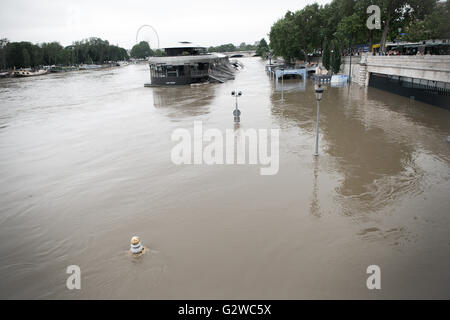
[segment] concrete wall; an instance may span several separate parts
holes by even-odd
[[[445,82],[450,82],[450,56],[446,55],[447,56],[367,56],[367,65],[369,73],[373,72],[422,79]]]
[[[365,81],[360,77],[365,76],[366,69],[360,65],[361,56],[353,56],[351,59],[351,81],[359,84],[364,85]],[[341,68],[341,72],[345,74],[350,75],[350,57],[343,57],[342,62]]]
[[[365,54],[359,57],[352,57],[352,81],[362,85],[368,85],[368,81],[370,77],[370,73],[376,73],[392,75],[444,82],[450,82],[450,55],[434,56],[374,56]],[[350,61],[350,57],[344,57],[342,62],[341,71],[346,74],[349,74]]]

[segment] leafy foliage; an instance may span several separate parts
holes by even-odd
[[[331,63],[330,50],[329,42],[327,41],[325,41],[323,49],[322,58],[322,63],[324,67],[328,70],[330,70]]]
[[[339,73],[340,69],[341,61],[341,52],[339,43],[337,40],[333,40],[332,42],[332,46],[331,63],[331,68],[334,74],[335,73]]]
[[[428,15],[422,20],[414,23],[410,23],[407,28],[407,35],[406,39],[409,41],[417,41],[425,39],[446,39],[450,38],[450,1],[440,4]]]
[[[133,46],[130,52],[131,57],[139,59],[142,59],[147,58],[154,55],[154,53],[151,49],[147,41],[142,41],[137,44]]]
[[[110,45],[108,41],[103,40],[99,38],[90,38],[82,41],[75,42],[71,45],[64,48],[57,42],[34,44],[27,42],[9,42],[3,38],[0,46],[1,68],[7,68],[33,67],[45,65],[69,65],[87,63],[102,63],[110,61],[128,60],[128,55],[126,50],[114,45]]]
[[[398,38],[398,29],[409,28],[410,37],[416,40],[430,38],[447,38],[449,34],[449,25],[450,17],[447,10],[434,10],[437,0],[332,0],[331,3],[321,6],[316,3],[306,6],[301,10],[295,12],[287,11],[284,17],[273,24],[269,33],[270,45],[275,55],[281,56],[288,62],[294,59],[304,59],[305,55],[313,53],[324,47],[325,39],[336,40],[340,48],[356,44],[379,42],[383,44],[388,40],[394,40]],[[368,15],[366,11],[369,5],[378,5],[381,10],[381,18],[382,30],[369,30],[366,25]],[[444,4],[448,8],[449,0]]]
[[[269,46],[264,38],[262,38],[259,42],[257,47],[256,50],[256,55],[260,56],[264,58],[266,58],[269,52]]]
[[[208,52],[226,52],[245,51],[252,51],[257,49],[258,42],[253,45],[244,43],[243,41],[237,48],[234,44],[230,43],[217,46],[216,47],[212,46],[208,48]]]

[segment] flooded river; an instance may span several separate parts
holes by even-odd
[[[359,87],[325,88],[320,111],[320,157],[314,158],[316,102],[312,83],[285,80],[284,102],[264,70],[264,62],[257,58],[243,58],[244,67],[231,82],[194,87],[144,88],[143,84],[149,81],[148,65],[136,65],[106,70],[57,74],[25,79],[3,79],[0,83],[0,299],[63,299],[100,298],[193,299],[404,298],[450,298],[450,144],[446,140],[450,133],[450,111],[370,88]],[[241,129],[279,129],[279,172],[275,175],[262,176],[257,165],[175,165],[171,160],[172,134],[177,127],[192,130],[195,121],[202,121],[204,128],[233,129],[234,98],[229,93],[240,89]],[[81,290],[68,290],[66,267],[77,264],[81,270]],[[381,268],[381,290],[368,290],[366,269],[372,264]],[[128,254],[130,237],[138,234],[148,250],[139,260]]]

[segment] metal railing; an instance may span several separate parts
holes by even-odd
[[[209,74],[208,70],[190,70],[190,73],[191,77],[198,76],[207,76]]]

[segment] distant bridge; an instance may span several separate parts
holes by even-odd
[[[251,57],[255,55],[256,51],[252,50],[254,51],[242,51],[228,52],[224,52],[222,53],[230,57],[235,57],[239,56],[246,57]]]

